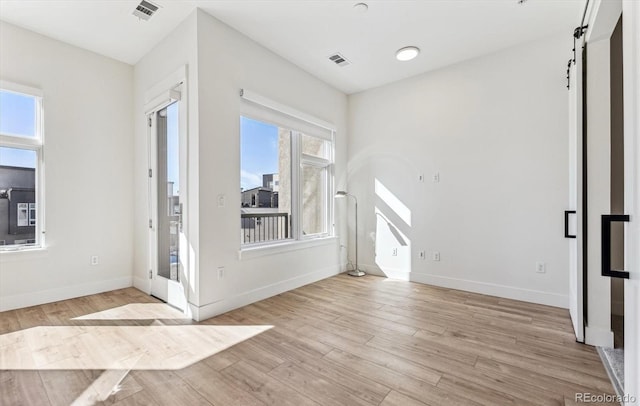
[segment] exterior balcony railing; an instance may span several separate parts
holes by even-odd
[[[289,238],[289,213],[241,213],[241,241],[244,244],[284,240]]]

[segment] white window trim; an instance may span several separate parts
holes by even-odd
[[[291,138],[291,196],[292,200],[291,205],[291,216],[294,220],[294,227],[290,228],[291,234],[291,238],[284,240],[280,240],[240,244],[240,251],[274,246],[275,247],[293,243],[327,238],[333,236],[332,224],[333,224],[333,186],[333,163],[331,160],[301,153],[301,132],[289,129]],[[327,176],[325,202],[323,215],[325,222],[325,232],[306,235],[303,234],[301,215],[303,210],[302,205],[302,191],[300,187],[300,182],[301,170],[293,170],[295,167],[301,169],[304,165],[322,168],[326,168],[325,176]],[[242,117],[280,127],[282,125],[260,118],[255,118],[249,114],[245,115],[241,114]],[[331,142],[331,157],[333,156],[334,144],[333,142],[334,132],[332,132],[332,140],[325,140]]]
[[[35,151],[37,155],[37,161],[35,171],[36,220],[35,238],[36,242],[34,245],[8,245],[0,246],[0,254],[19,252],[37,251],[46,249],[45,238],[45,209],[44,154],[44,143],[45,137],[44,133],[43,100],[43,90],[3,80],[0,80],[0,90],[15,93],[31,96],[36,98],[35,137],[0,133],[0,146],[12,148],[18,148]]]
[[[246,100],[293,118],[313,125],[331,132],[335,132],[335,127],[330,123],[321,119],[308,114],[268,98],[246,89],[240,89],[240,96]]]
[[[302,235],[302,221],[299,222],[301,240],[309,240],[329,237],[334,235],[334,231],[332,227],[333,221],[333,216],[334,172],[335,130],[331,130],[331,139],[325,140],[330,142],[330,149],[328,152],[329,158],[323,158],[303,153],[299,153],[300,161],[300,169],[304,166],[309,166],[326,169],[324,173],[326,177],[325,203],[323,207],[324,228],[325,232],[306,235]],[[302,194],[299,195],[300,204],[302,204]],[[302,206],[299,211],[302,213]]]
[[[334,203],[332,198],[334,193],[334,175],[335,135],[336,131],[335,126],[325,121],[245,89],[240,89],[241,98],[256,105],[274,111],[276,115],[286,116],[317,127],[329,134],[323,137],[318,134],[305,132],[280,122],[277,118],[269,119],[262,115],[252,114],[254,110],[241,108],[239,116],[285,128],[291,130],[291,166],[292,170],[291,179],[291,194],[292,198],[291,215],[294,220],[294,225],[291,230],[291,238],[285,240],[240,244],[239,258],[248,257],[242,253],[259,252],[266,252],[258,256],[274,254],[291,250],[293,246],[299,245],[301,248],[335,238],[333,226]],[[325,232],[307,235],[303,235],[301,216],[302,210],[302,200],[300,184],[300,180],[302,165],[308,165],[317,167],[326,168],[327,183],[324,210]],[[329,158],[323,158],[301,153],[301,146],[300,133],[330,142]],[[248,256],[255,257],[254,253]]]
[[[297,250],[333,244],[338,243],[339,237],[330,235],[330,236],[319,237],[301,240],[283,240],[275,243],[255,245],[256,244],[246,245],[238,251],[238,260],[247,260],[265,256],[274,255]]]

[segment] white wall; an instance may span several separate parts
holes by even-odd
[[[135,242],[134,285],[148,293],[148,259],[147,133],[144,117],[144,102],[148,90],[183,65],[188,65],[188,160],[188,204],[186,214],[190,252],[189,262],[196,277],[188,281],[190,310],[195,318],[201,319],[335,274],[341,269],[340,241],[336,238],[323,245],[279,253],[263,252],[250,258],[239,259],[240,201],[240,152],[239,127],[240,105],[239,89],[246,88],[335,124],[338,129],[336,151],[336,179],[339,187],[345,184],[346,150],[346,96],[276,55],[202,11],[198,9],[182,23],[135,66],[135,162],[134,166]],[[222,208],[217,207],[217,196],[226,195],[226,205]],[[225,267],[225,279],[217,280],[217,267]]]
[[[422,282],[564,307],[568,307],[568,243],[563,237],[563,213],[568,203],[568,114],[566,81],[564,70],[572,44],[570,36],[563,35],[526,44],[349,97],[349,189],[360,198],[361,231],[360,261],[371,273],[383,273]],[[402,247],[375,214],[376,206],[406,237],[407,246]],[[536,273],[536,261],[546,262],[546,273]],[[440,252],[440,262],[431,260],[434,251]],[[432,175],[439,172],[440,183],[433,183]],[[399,247],[398,257],[391,256],[393,247]],[[419,258],[420,250],[426,251],[426,261]],[[376,237],[378,241],[377,258],[374,251]],[[418,181],[421,174],[425,174],[425,182]]]
[[[149,149],[145,110],[148,99],[157,96],[154,92],[158,85],[182,67],[187,66],[187,94],[188,122],[189,156],[187,169],[189,181],[188,190],[188,205],[185,209],[186,228],[190,243],[195,251],[198,246],[198,218],[188,215],[193,212],[197,212],[198,204],[197,184],[198,168],[198,114],[197,105],[198,85],[196,12],[194,12],[136,64],[134,70],[134,159],[133,174],[134,184],[133,188],[134,202],[134,286],[145,292],[150,293],[150,282],[148,278],[149,262],[149,231],[148,227],[149,213],[148,177],[147,172],[149,165],[148,153]],[[198,297],[196,293],[197,286],[196,279],[189,282],[188,300],[193,303],[197,303]]]
[[[239,259],[240,199],[240,152],[239,127],[240,105],[239,89],[245,88],[336,125],[336,179],[339,187],[344,186],[346,163],[346,123],[347,101],[346,96],[202,11],[198,11],[199,114],[200,120],[199,136],[200,172],[199,227],[199,312],[201,318],[309,283],[337,273],[341,264],[339,242],[335,240],[326,245],[247,259]],[[216,203],[219,194],[226,195],[226,206],[220,209]],[[225,267],[226,275],[223,280],[217,280],[217,268],[221,266]]]
[[[0,311],[130,286],[133,254],[132,179],[132,67],[110,59],[51,39],[0,21],[0,79],[42,89],[43,93],[46,170],[44,174],[46,183],[46,249],[29,252],[0,253]],[[90,255],[99,255],[99,265],[90,266]]]

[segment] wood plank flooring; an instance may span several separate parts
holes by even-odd
[[[274,326],[188,366],[165,370],[133,369],[129,371],[95,369],[0,369],[0,405],[68,405],[73,404],[134,405],[293,405],[380,405],[384,406],[453,405],[574,405],[576,393],[613,394],[613,389],[595,349],[575,342],[567,310],[372,276],[357,278],[340,275],[259,302],[199,323],[204,326]],[[18,353],[17,348],[36,348],[58,363],[59,336],[56,346],[47,347],[53,333],[46,326],[75,326],[71,331],[89,332],[90,326],[163,326],[166,330],[195,323],[175,315],[168,306],[165,313],[157,300],[132,288],[39,306],[0,313],[0,338],[6,337],[0,356],[28,360],[32,354]],[[101,348],[94,349],[100,363],[109,362],[107,354],[113,348],[130,351],[129,357],[142,357],[162,346],[169,358],[175,343],[180,344],[180,332],[172,331],[172,344],[165,344],[156,335],[131,345],[121,331],[110,346],[99,340]],[[197,359],[198,344],[185,339],[184,352]],[[17,332],[40,327],[40,338]],[[83,354],[71,348],[69,357],[82,358]],[[163,365],[173,365],[170,358]],[[82,342],[92,342],[85,336]]]

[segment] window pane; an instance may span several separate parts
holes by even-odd
[[[35,169],[37,158],[37,151],[13,148],[0,147],[0,241],[5,241],[5,245],[31,245],[35,243],[36,216]]]
[[[302,153],[305,154],[326,159],[330,159],[330,147],[331,143],[329,141],[315,137],[303,134],[301,135]]]
[[[241,116],[241,240],[242,244],[261,242],[275,241],[291,238],[291,149],[291,133],[288,129],[280,128],[274,125]]]
[[[0,147],[0,166],[6,166],[24,168],[35,168],[37,160],[37,153],[32,150],[13,148],[4,147]]]
[[[326,168],[322,168],[311,166],[302,166],[302,220],[303,234],[306,235],[318,234],[326,232],[325,210],[326,198]]]
[[[0,91],[0,133],[10,135],[15,135],[32,137],[36,137],[36,98],[32,96],[4,91]]]

